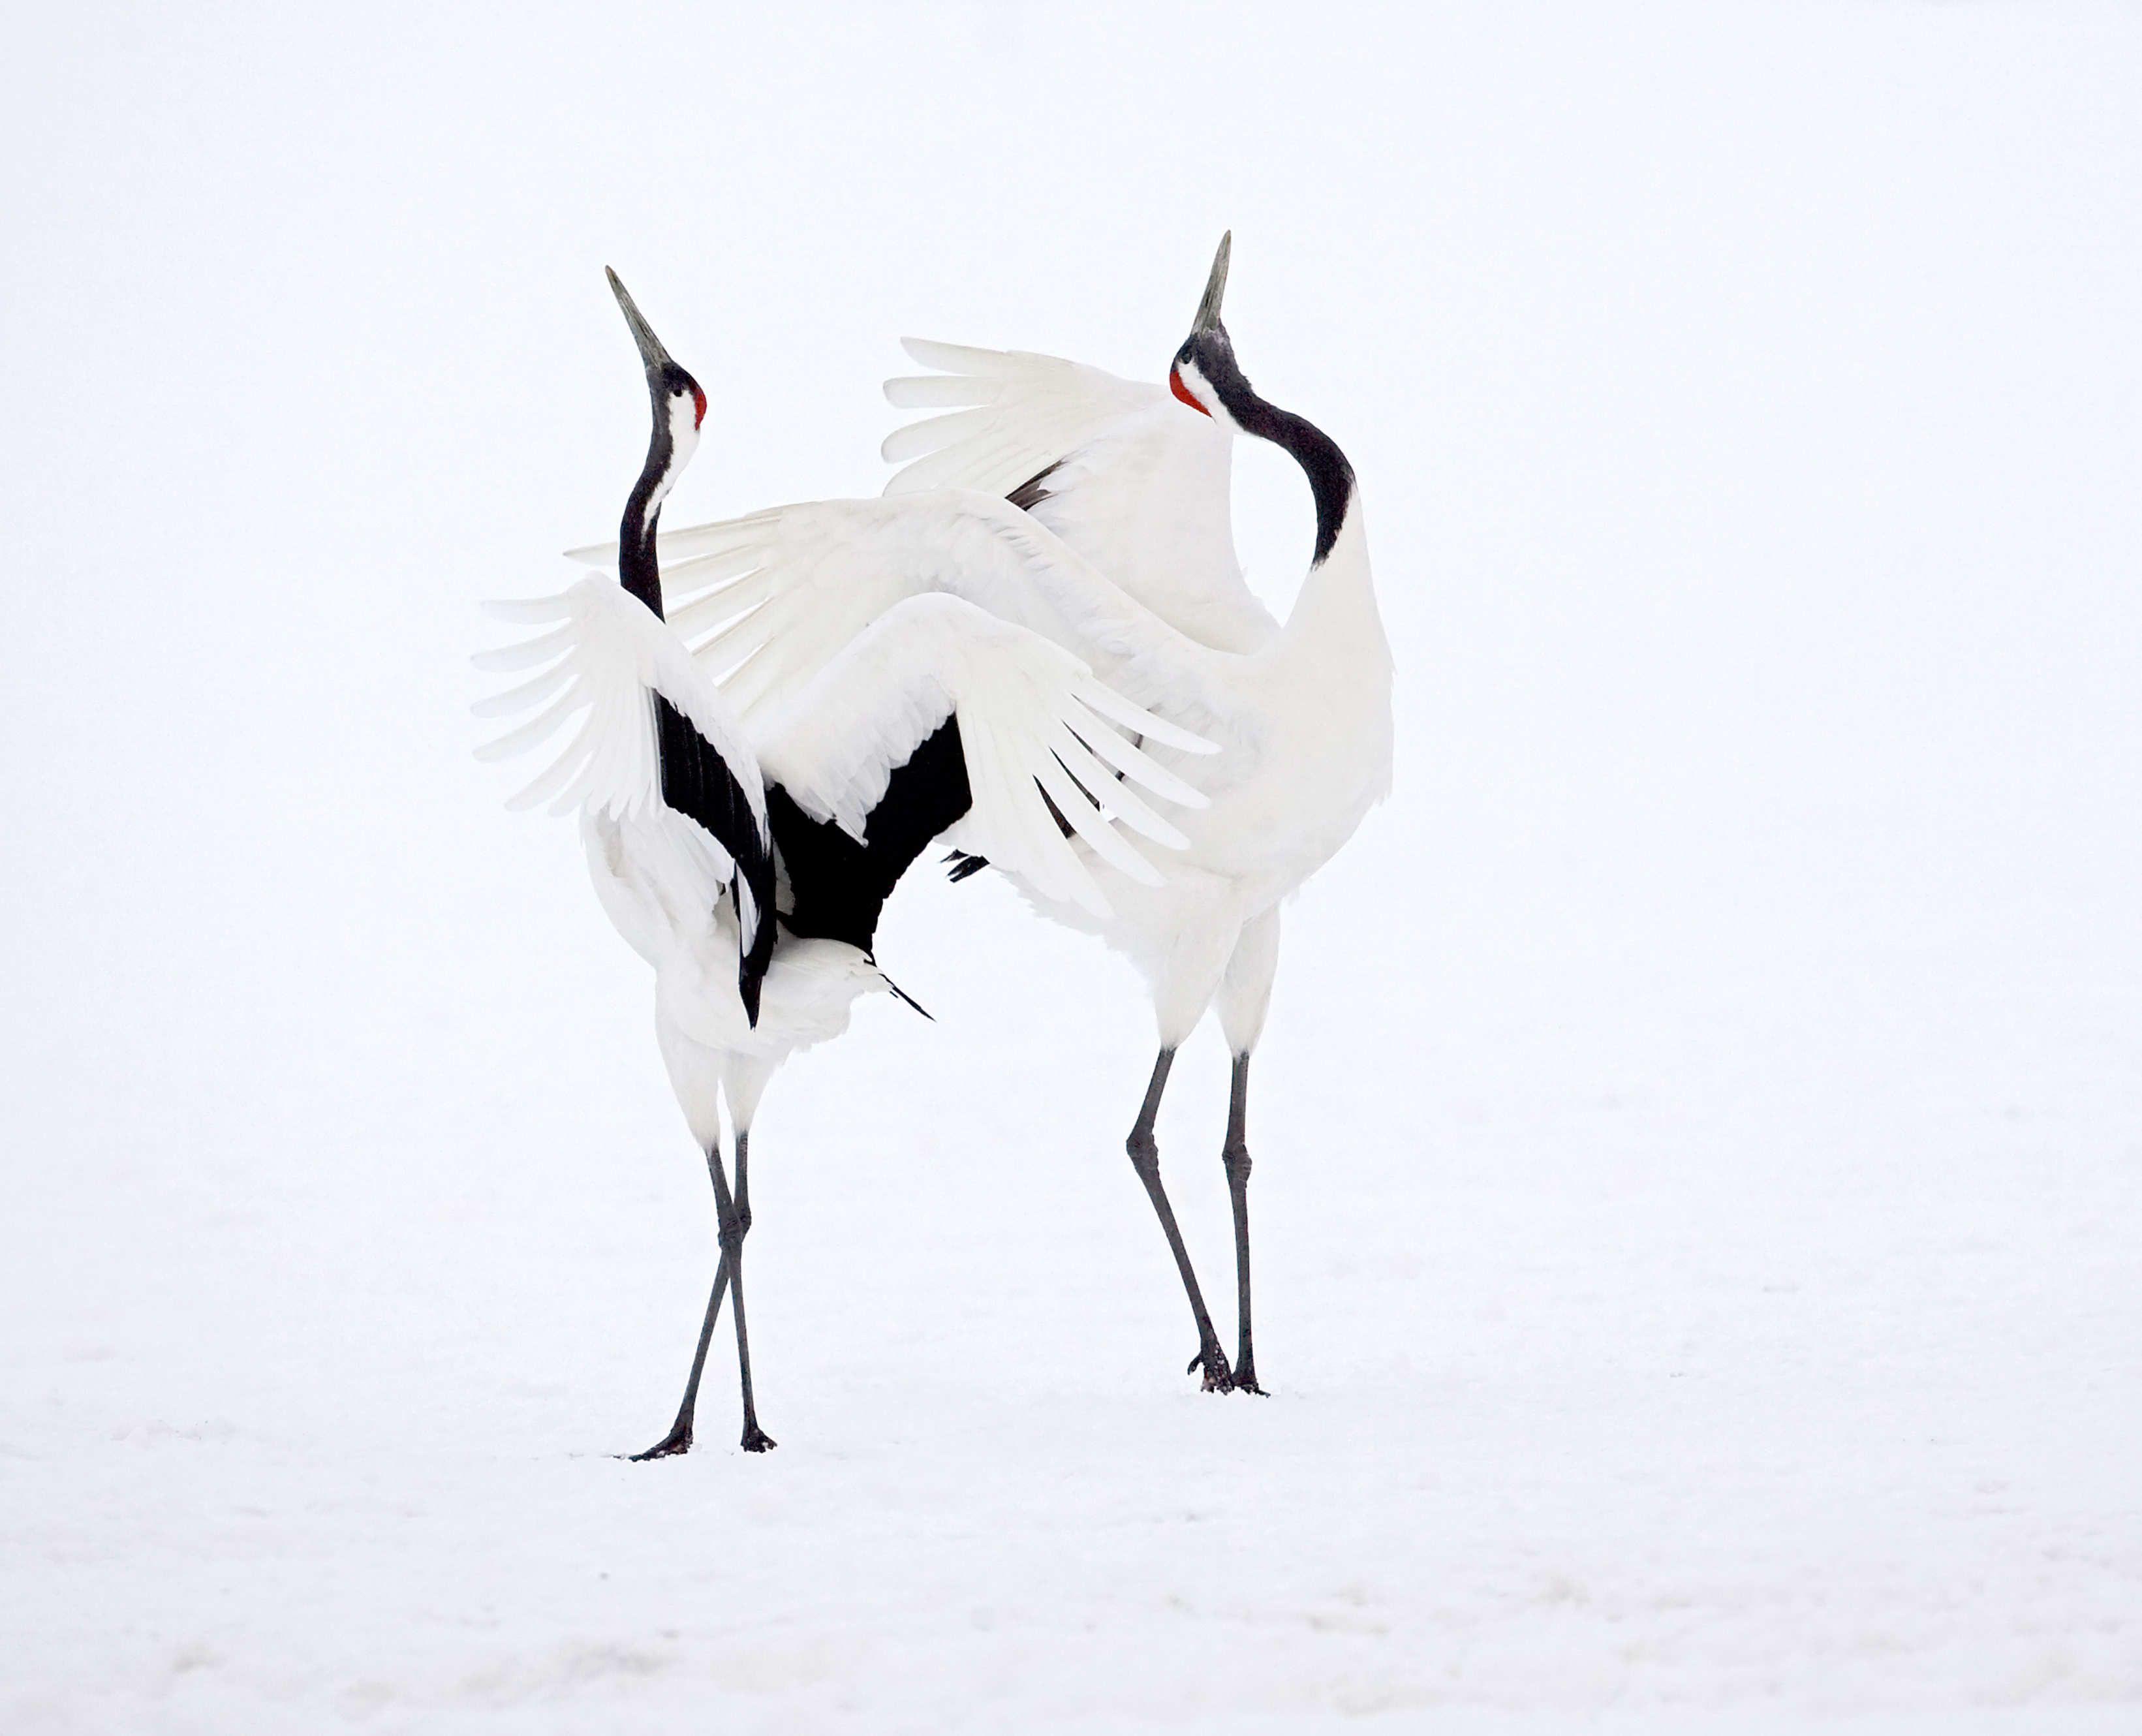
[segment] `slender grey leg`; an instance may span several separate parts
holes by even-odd
[[[1233,1063],[1228,1129],[1223,1149],[1223,1161],[1230,1191],[1235,1235],[1238,1296],[1238,1352],[1232,1376],[1235,1389],[1262,1395],[1265,1390],[1256,1383],[1252,1342],[1251,1260],[1246,1195],[1251,1161],[1246,1139],[1246,1100],[1250,1056],[1246,1053],[1238,1055]]]
[[[693,1443],[696,1403],[706,1356],[730,1281],[729,1260],[724,1251],[720,1259],[680,1406],[669,1432],[651,1448],[628,1457],[636,1462],[687,1452]],[[740,1137],[738,1156],[738,1210],[746,1230],[750,1221],[746,1187],[744,1141]],[[718,1157],[712,1150],[708,1154],[710,1181]]]
[[[707,1353],[729,1283],[729,1265],[725,1255],[719,1262],[682,1401],[670,1429],[662,1440],[644,1452],[628,1456],[636,1462],[686,1453],[693,1443],[693,1426],[698,1393]]]
[[[1153,1129],[1175,1051],[1162,1048],[1158,1054],[1139,1116],[1126,1142],[1127,1152],[1152,1201],[1178,1268],[1197,1324],[1200,1347],[1188,1365],[1192,1372],[1202,1369],[1204,1390],[1226,1392],[1232,1383],[1229,1369],[1210,1319],[1192,1267],[1160,1176]]]
[[[743,1283],[742,1255],[744,1236],[748,1226],[748,1134],[739,1133],[738,1144],[738,1196],[732,1198],[718,1147],[709,1152],[710,1169],[715,1192],[721,1243],[730,1275],[744,1425],[740,1444],[748,1452],[763,1452],[777,1444],[759,1427],[756,1416],[750,1364]]]

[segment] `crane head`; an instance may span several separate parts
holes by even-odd
[[[613,269],[606,269],[606,274],[641,355],[656,420],[658,440],[665,427],[674,450],[687,455],[695,443],[707,410],[706,395],[691,375],[673,360]]]
[[[1167,382],[1173,396],[1195,411],[1233,426],[1236,420],[1227,407],[1229,398],[1244,399],[1251,395],[1234,357],[1231,342],[1221,318],[1221,306],[1228,274],[1231,248],[1231,231],[1222,237],[1190,333],[1174,357]]]

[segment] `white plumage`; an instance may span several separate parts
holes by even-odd
[[[882,456],[903,466],[886,486],[888,496],[947,487],[1004,497],[1052,465],[1032,515],[1140,602],[1199,642],[1222,650],[1247,651],[1273,636],[1279,624],[1245,584],[1233,543],[1230,497],[1233,431],[1220,421],[1192,413],[1166,387],[1123,379],[1089,365],[1027,353],[1000,352],[910,338],[902,345],[916,362],[941,372],[887,380],[885,396],[900,408],[959,403],[975,407],[905,425],[883,441]]]

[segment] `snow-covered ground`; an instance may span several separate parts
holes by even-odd
[[[435,10],[56,11],[14,24],[2,81],[4,496],[12,556],[4,707],[7,1152],[0,1221],[0,1730],[1287,1731],[1320,1728],[1773,1729],[1848,1714],[1883,1729],[2132,1730],[2142,1709],[2142,23],[2132,9],[1834,5],[1582,12],[955,9],[932,21]],[[710,1269],[708,1191],[659,1076],[641,974],[595,910],[568,826],[500,812],[504,784],[469,758],[476,599],[562,579],[555,549],[605,532],[639,461],[644,399],[600,267],[614,264],[717,406],[674,519],[876,486],[898,333],[1019,344],[1157,373],[1226,224],[1237,238],[1229,320],[1251,377],[1328,427],[1360,468],[1402,690],[1396,795],[1295,908],[1253,1106],[1264,1402],[1195,1393],[1182,1300],[1121,1145],[1150,1060],[1142,1002],[1124,969],[986,882],[904,891],[881,953],[940,1022],[884,1004],[777,1082],[756,1142],[751,1321],[770,1457],[735,1452],[733,1366],[717,1354],[691,1458],[623,1464],[667,1423]],[[1162,1125],[1163,1161],[1210,1292],[1228,1292],[1218,1043],[1187,1050]],[[1237,474],[1253,577],[1282,606],[1308,547],[1306,494],[1282,458],[1246,452]]]

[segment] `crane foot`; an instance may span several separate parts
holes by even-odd
[[[1186,1373],[1202,1372],[1202,1391],[1223,1393],[1231,1390],[1235,1383],[1224,1354],[1217,1343],[1200,1347],[1187,1365]]]
[[[679,1456],[688,1452],[693,1443],[693,1432],[689,1424],[676,1424],[661,1441],[642,1452],[623,1456],[630,1462],[641,1462],[673,1456]]]

